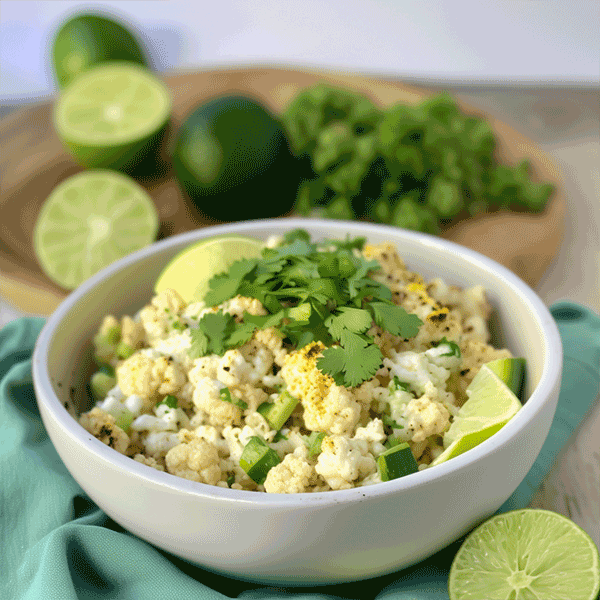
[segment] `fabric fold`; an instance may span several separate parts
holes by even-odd
[[[283,588],[246,583],[209,572],[163,552],[120,528],[93,503],[69,474],[45,432],[36,403],[31,376],[31,356],[36,339],[44,323],[42,319],[24,318],[7,324],[0,333],[0,597],[18,600],[48,600],[105,599],[142,600],[158,598],[192,598],[202,600],[224,600],[231,597],[249,600],[349,600],[449,600],[446,589],[448,571],[454,555],[460,544],[460,539],[421,563],[397,573],[359,582],[311,588]],[[523,482],[499,511],[516,509],[526,506],[555,461],[557,456],[598,396],[600,381],[600,317],[584,306],[562,301],[552,308],[564,345],[565,365],[557,412],[548,437],[536,462]]]

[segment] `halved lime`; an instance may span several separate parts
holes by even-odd
[[[465,540],[455,556],[449,574],[448,591],[451,600],[597,600],[600,587],[600,570],[598,549],[587,533],[569,519],[557,513],[540,509],[522,509],[494,516],[475,529]]]
[[[130,31],[123,25],[110,18],[97,14],[79,14],[67,20],[57,32],[52,44],[52,54],[55,73],[60,86],[64,87],[84,71],[101,63],[109,61],[122,60],[134,62],[143,65],[148,65],[144,53],[138,41]]]
[[[254,258],[260,256],[264,242],[255,238],[237,235],[223,235],[205,239],[185,249],[175,256],[165,268],[157,280],[155,287],[156,294],[168,288],[176,290],[187,303],[202,300],[208,289],[208,282],[214,275],[224,272],[236,261],[247,258]]]
[[[445,450],[430,465],[434,466],[440,464],[473,448],[490,437],[506,424],[522,407],[521,402],[498,375],[485,363],[467,388],[468,399],[460,409],[449,429],[445,434],[443,440]],[[511,372],[510,368],[506,366],[506,371]],[[504,359],[509,361],[521,359]],[[493,366],[498,369],[498,364]]]
[[[35,225],[33,240],[34,250],[42,268],[49,278],[66,289],[73,289],[101,269],[115,261],[151,243],[155,239],[159,225],[157,212],[153,202],[147,192],[128,176],[111,171],[92,170],[77,174],[65,180],[54,189],[43,205]]]
[[[104,167],[123,169],[136,165],[148,154],[156,150],[161,140],[171,113],[171,95],[166,86],[155,76],[143,67],[128,62],[115,62],[98,66],[80,75],[65,90],[56,102],[54,110],[54,126],[59,137],[78,162],[87,167]]]

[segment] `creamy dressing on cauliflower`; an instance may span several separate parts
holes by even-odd
[[[134,318],[106,316],[95,339],[97,360],[114,368],[116,383],[90,411],[81,415],[80,422],[91,434],[117,451],[149,467],[204,484],[274,493],[297,493],[347,489],[381,482],[376,462],[390,439],[407,442],[421,470],[442,452],[442,438],[466,397],[465,390],[483,363],[512,356],[509,351],[492,347],[487,322],[491,311],[481,285],[464,290],[435,279],[427,284],[419,274],[409,271],[391,243],[364,247],[363,256],[379,262],[382,268],[370,276],[392,290],[393,302],[424,321],[417,335],[409,340],[395,336],[373,324],[369,331],[382,353],[384,361],[374,377],[353,388],[342,387],[316,367],[325,345],[317,341],[300,348],[287,347],[275,328],[258,329],[247,343],[218,355],[213,353],[199,358],[190,358],[191,334],[202,315],[220,309],[238,319],[246,312],[256,316],[269,314],[257,299],[236,296],[215,308],[198,303],[187,305],[173,289],[157,294]],[[275,452],[280,462],[269,469],[263,483],[256,483],[239,464],[245,447],[256,436]],[[276,401],[283,389],[299,401],[279,431],[257,410],[263,403]],[[308,438],[312,432],[324,433],[319,451],[312,454]],[[126,352],[105,342],[118,327]]]

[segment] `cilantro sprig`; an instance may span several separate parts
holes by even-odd
[[[364,238],[311,242],[308,232],[298,229],[287,233],[278,247],[262,249],[261,258],[238,261],[226,272],[211,278],[205,301],[207,305],[216,306],[237,295],[257,298],[270,313],[264,317],[244,313],[241,323],[222,310],[204,315],[196,329],[191,331],[192,343],[190,354],[195,357],[213,353],[222,355],[226,350],[240,346],[249,341],[256,330],[271,327],[277,328],[288,343],[298,348],[314,341],[321,341],[326,347],[316,364],[321,371],[332,376],[338,385],[354,387],[373,377],[382,364],[382,354],[369,332],[374,322],[386,331],[406,339],[416,336],[422,323],[419,318],[393,303],[391,290],[370,276],[381,267],[377,261],[366,259],[360,252],[366,243]]]

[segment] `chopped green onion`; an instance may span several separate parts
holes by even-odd
[[[435,343],[435,346],[446,345],[450,346],[450,351],[443,354],[440,356],[456,356],[457,358],[461,358],[461,354],[460,347],[455,342],[447,340],[444,336],[440,341]]]
[[[391,385],[392,391],[397,391],[399,390],[408,392],[409,390],[409,384],[405,382],[401,382],[398,376],[396,374]]]
[[[390,449],[404,442],[398,438],[396,437],[388,437],[388,438],[384,444],[386,448]]]
[[[228,402],[234,405],[243,410],[247,409],[248,406],[246,402],[236,397],[231,395],[229,388],[225,387],[220,389],[219,395],[221,400]]]
[[[104,363],[105,364],[101,364],[99,368],[99,372],[104,373],[111,377],[115,377],[115,370],[111,365]]]
[[[326,434],[323,432],[318,432],[314,431],[308,436],[307,441],[309,452],[309,457],[311,458],[321,453],[321,445],[324,438]]]
[[[228,487],[231,488],[231,487],[235,482],[235,477],[236,476],[232,475],[228,477],[227,482]]]
[[[283,391],[273,403],[266,402],[261,404],[257,410],[267,421],[272,428],[272,429],[279,430],[291,415],[293,411],[298,403],[298,400],[292,396],[287,391]]]
[[[123,341],[120,341],[116,349],[116,354],[118,358],[122,359],[126,359],[135,353],[135,349],[130,346]]]
[[[94,345],[99,346],[111,346],[113,347],[117,345],[121,338],[121,330],[120,326],[112,326],[102,333],[97,333],[93,340]]]
[[[418,465],[407,442],[403,442],[394,446],[378,456],[377,461],[378,470],[382,481],[388,481],[399,478],[418,471]]]
[[[273,442],[277,442],[281,440],[288,440],[288,437],[282,434],[281,431],[277,431],[274,437],[273,438]]]
[[[134,419],[134,415],[129,410],[125,409],[125,410],[117,415],[115,424],[119,427],[126,432],[129,428]]]
[[[394,429],[403,429],[404,427],[395,421],[389,416],[383,413],[382,418],[383,424]]]
[[[271,448],[258,436],[253,436],[249,440],[244,449],[240,458],[240,466],[248,475],[252,480],[259,484],[263,484],[270,469],[280,463],[279,457],[276,451]]]
[[[178,400],[175,396],[171,395],[167,395],[163,400],[157,403],[157,406],[164,404],[168,406],[170,408],[174,409],[178,407]]]
[[[92,375],[90,382],[90,387],[94,396],[97,400],[104,399],[107,395],[110,389],[111,389],[117,384],[116,378],[100,371],[98,371]]]

